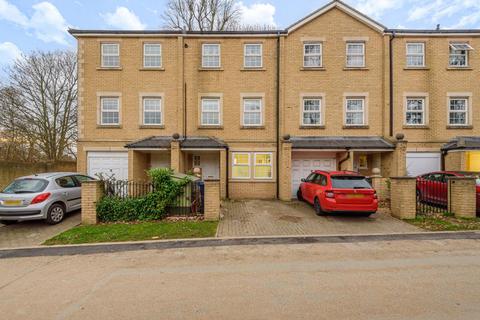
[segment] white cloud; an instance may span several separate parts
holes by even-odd
[[[405,0],[358,0],[354,6],[357,9],[363,13],[376,19],[380,18],[384,13],[386,11],[399,8],[403,6]]]
[[[115,12],[102,14],[101,15],[107,24],[115,28],[126,30],[128,29],[137,30],[142,30],[146,28],[146,25],[141,22],[139,18],[136,14],[125,7],[117,7]]]
[[[432,2],[425,1],[419,5],[417,4],[414,9],[410,10],[408,20],[411,21],[422,21],[426,20],[433,23],[440,23],[441,19],[453,17],[455,15],[458,22],[454,25],[449,27],[450,28],[477,27],[480,22],[480,1],[476,0],[436,0]]]
[[[241,13],[241,24],[245,25],[268,26],[276,26],[274,18],[275,13],[276,9],[274,5],[267,3],[255,3],[249,6],[239,2],[238,7]]]
[[[11,63],[22,56],[22,52],[21,51],[14,43],[8,42],[2,42],[4,43],[0,43],[0,65],[7,65]]]
[[[52,3],[45,1],[32,6],[34,12],[30,19],[24,14],[14,5],[5,0],[0,0],[0,20],[6,20],[14,23],[24,28],[29,31],[33,31],[33,34],[39,39],[45,42],[53,42],[65,45],[68,44],[66,40],[68,25],[67,23],[57,8]]]
[[[450,27],[451,28],[455,29],[464,28],[468,26],[477,25],[480,23],[480,10],[476,11],[478,12],[474,12],[465,16],[464,16],[460,19],[458,23]]]

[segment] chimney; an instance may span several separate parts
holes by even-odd
[[[436,29],[438,32],[440,29],[440,24],[437,24]]]

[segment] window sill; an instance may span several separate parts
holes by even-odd
[[[405,67],[404,69],[405,71],[416,70],[424,70],[422,71],[430,70],[430,68],[425,66],[421,67]]]
[[[425,125],[403,125],[403,129],[416,129],[423,130],[430,129],[429,126]]]
[[[325,125],[302,125],[301,124],[300,129],[325,129]]]
[[[367,71],[370,69],[366,67],[344,67],[343,70],[346,71]]]
[[[99,71],[121,71],[124,69],[121,67],[97,67],[96,70]]]
[[[473,129],[473,126],[471,125],[447,125],[446,129],[451,130],[469,130]]]
[[[163,129],[166,127],[163,125],[140,125],[139,128],[142,129]]]
[[[122,127],[122,125],[97,125],[97,129],[121,129]]]
[[[201,125],[197,127],[199,128],[197,129],[204,130],[223,130],[223,126],[217,126],[219,125],[212,126],[214,125],[210,126]]]
[[[234,178],[230,178],[229,181],[229,182],[236,183],[276,183],[276,180],[272,179],[255,179],[251,178],[245,179]]]
[[[220,67],[214,67],[210,68],[206,67],[201,67],[197,70],[202,72],[207,71],[224,71],[224,69]]]
[[[141,71],[164,71],[166,70],[162,67],[154,67],[150,68],[146,67],[142,67],[138,70]]]
[[[345,125],[344,124],[343,129],[369,129],[369,125]]]
[[[304,67],[300,68],[300,71],[326,71],[326,68],[322,67]]]
[[[245,72],[255,72],[255,71],[259,72],[266,71],[266,69],[262,67],[244,67],[240,69],[240,71]]]
[[[446,68],[447,71],[460,71],[464,70],[469,71],[473,70],[473,68],[466,66],[468,67],[455,67],[451,66]]]
[[[240,127],[241,130],[264,130],[265,128],[266,127],[261,125],[259,126],[245,126],[245,125]]]

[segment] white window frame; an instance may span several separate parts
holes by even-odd
[[[118,43],[108,42],[104,42],[100,44],[101,48],[101,67],[104,68],[119,68],[120,66],[120,44]],[[117,54],[105,54],[104,51],[104,46],[116,46],[117,48]],[[105,57],[117,57],[118,59],[118,64],[114,65],[108,65],[108,67],[105,63]]]
[[[242,100],[242,126],[247,127],[256,127],[263,126],[263,109],[264,111],[263,102],[263,98],[259,97],[243,97]],[[259,115],[260,123],[256,124],[246,124],[245,121],[245,115],[248,113],[258,113]],[[249,100],[258,100],[260,103],[260,110],[258,111],[247,111],[246,109],[245,102]]]
[[[405,126],[413,126],[411,127],[420,126],[425,126],[427,122],[427,118],[426,120],[427,114],[427,101],[428,101],[426,96],[406,96],[405,99],[405,115],[404,122]],[[421,113],[422,115],[422,123],[418,124],[412,124],[407,122],[407,114],[409,113]],[[422,100],[422,109],[421,111],[415,110],[408,110],[408,104],[409,100]]]
[[[119,97],[111,96],[103,96],[101,97],[100,98],[100,125],[105,126],[116,126],[120,125],[121,120],[120,115],[120,99]],[[104,121],[104,117],[103,113],[106,112],[117,112],[118,114],[118,122],[114,123],[105,123]],[[117,110],[115,111],[110,110],[106,111],[104,111],[104,101],[107,100],[116,100],[117,102]]]
[[[453,127],[462,127],[469,126],[470,124],[470,97],[468,96],[449,96],[448,99],[448,107],[447,120],[448,126]],[[465,113],[465,123],[463,124],[452,124],[450,121],[450,115],[453,113]],[[452,112],[451,107],[451,101],[453,100],[465,100],[465,110],[463,111],[453,110]]]
[[[454,68],[468,68],[469,66],[469,51],[474,49],[467,43],[462,43],[458,42],[456,43],[450,43],[449,46],[449,67]],[[463,65],[458,65],[452,64],[452,57],[455,56],[465,56],[465,64]],[[459,49],[454,45],[460,45],[466,47],[466,49],[462,50],[463,49]],[[465,51],[465,53],[458,53],[458,51]],[[457,51],[457,53],[453,52],[451,51]]]
[[[158,68],[162,68],[163,64],[162,45],[161,43],[144,43],[143,46],[143,67],[146,68],[153,69]],[[160,64],[157,66],[147,66],[146,63],[146,58],[148,57],[159,57],[160,59]],[[156,45],[154,46],[159,46],[160,50],[160,53],[158,54],[147,54],[146,51],[146,46],[150,46],[149,45],[151,46]]]
[[[202,46],[202,68],[221,68],[221,45],[218,43],[203,43]],[[217,46],[218,48],[218,56],[216,55],[206,55],[205,52],[205,47],[207,46]],[[205,65],[205,57],[218,57],[218,65],[214,66],[209,66]]]
[[[306,68],[322,68],[323,66],[323,43],[321,42],[305,42],[303,45],[303,67]],[[320,65],[316,66],[307,66],[306,63],[306,57],[317,57],[315,56],[319,56]],[[320,53],[318,54],[307,54],[306,51],[306,46],[308,46],[309,45],[318,45],[320,48]]]
[[[349,68],[364,68],[366,65],[366,60],[365,53],[366,51],[365,42],[361,41],[347,41],[346,44],[346,67]],[[362,58],[362,65],[349,65],[348,58],[350,56],[361,56]],[[351,45],[362,45],[362,53],[360,54],[349,54],[349,46]]]
[[[425,43],[423,42],[407,42],[406,45],[406,66],[410,68],[420,68],[425,67]],[[409,64],[409,57],[422,57],[422,64],[420,65],[413,65]],[[422,52],[420,53],[409,53],[409,46],[411,46],[412,45],[420,45],[422,48]]]
[[[255,152],[254,154],[253,167],[252,165],[253,175],[255,180],[272,180],[274,172],[273,171],[273,153],[269,152]],[[256,172],[255,168],[258,167],[270,167],[271,177],[258,177],[256,176]],[[258,155],[269,155],[270,157],[270,164],[261,164],[257,165],[256,160]]]
[[[233,152],[232,155],[232,168],[231,175],[232,179],[241,180],[247,180],[251,179],[251,172],[252,168],[251,159],[251,153],[249,152]],[[233,169],[235,166],[248,167],[248,177],[238,177],[234,176],[234,171]],[[238,155],[248,155],[248,163],[246,164],[235,164],[235,155]]]
[[[263,68],[263,44],[259,43],[245,43],[244,46],[244,68],[249,69]],[[252,66],[247,66],[247,57],[260,57],[260,65]],[[260,55],[256,54],[247,54],[247,47],[250,46],[259,46],[260,48]]]
[[[205,127],[209,126],[216,127],[223,125],[222,124],[221,99],[220,97],[201,97],[200,106],[200,125]],[[216,124],[212,124],[204,123],[204,113],[206,113],[207,112],[211,113],[218,112],[218,123]],[[209,100],[213,101],[214,100],[218,102],[218,111],[204,111],[204,102]]]
[[[365,126],[367,125],[366,118],[366,106],[367,98],[363,96],[347,96],[346,98],[345,96],[344,117],[344,125],[348,127]],[[347,121],[347,117],[348,113],[362,113],[362,124],[348,124]],[[351,100],[359,100],[363,101],[362,106],[362,111],[349,111],[348,108],[348,101],[350,101]]]
[[[304,126],[312,127],[321,126],[323,125],[323,117],[324,119],[323,112],[323,97],[319,96],[303,96],[302,99],[302,104],[301,121],[301,125]],[[303,121],[305,120],[304,115],[306,113],[319,113],[320,115],[318,124],[307,124]],[[319,110],[317,111],[306,111],[305,108],[305,102],[309,100],[319,100]]]
[[[159,126],[163,125],[164,121],[163,104],[163,100],[161,96],[156,96],[158,97],[152,96],[143,96],[142,99],[142,122],[144,126]],[[149,123],[147,124],[145,120],[146,120],[145,113],[146,113],[145,104],[146,100],[159,100],[160,102],[160,110],[158,111],[160,114],[160,123],[154,123],[156,124]],[[154,111],[150,111],[148,112],[152,112]]]

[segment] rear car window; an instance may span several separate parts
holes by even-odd
[[[332,186],[333,188],[342,189],[370,189],[372,188],[365,178],[366,177],[352,176],[332,176],[331,178],[332,182]]]
[[[48,184],[48,181],[43,179],[16,179],[1,192],[4,193],[9,194],[32,193],[38,193],[44,191]]]

